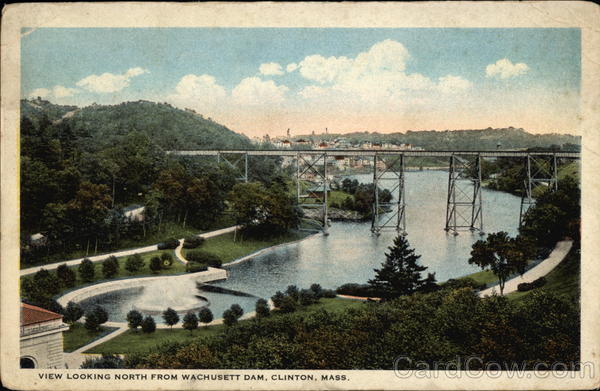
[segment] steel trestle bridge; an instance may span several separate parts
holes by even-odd
[[[409,167],[423,167],[424,160],[445,162],[443,168],[448,170],[447,203],[444,230],[457,235],[461,230],[477,231],[483,236],[482,162],[486,159],[510,158],[523,160],[523,192],[520,209],[519,224],[528,208],[535,203],[535,196],[538,188],[558,189],[558,168],[560,160],[580,160],[580,152],[482,151],[389,150],[334,149],[277,150],[214,149],[210,150],[189,150],[167,151],[168,154],[193,157],[207,156],[216,158],[217,162],[227,164],[240,174],[238,180],[248,182],[249,156],[268,156],[288,158],[296,167],[296,196],[300,206],[319,210],[318,217],[312,220],[326,236],[330,224],[328,216],[328,196],[331,180],[329,172],[335,162],[345,159],[357,159],[368,162],[368,166],[372,168],[374,188],[371,231],[378,236],[381,231],[393,230],[406,235],[406,224],[405,173]],[[393,202],[381,200],[378,189],[381,183],[389,184],[388,188],[396,198]]]

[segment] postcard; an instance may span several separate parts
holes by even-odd
[[[531,2],[151,3],[66,3],[12,4],[4,8],[2,21],[1,378],[5,388],[21,390],[223,390],[583,389],[599,387],[598,226],[600,8],[591,2]]]

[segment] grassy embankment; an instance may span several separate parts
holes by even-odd
[[[72,352],[83,346],[116,330],[116,328],[103,326],[98,330],[92,331],[86,329],[82,323],[76,323],[71,326],[69,330],[63,333],[63,348],[64,352]]]
[[[159,345],[169,342],[189,343],[200,337],[205,337],[215,336],[221,333],[225,330],[226,326],[222,325],[215,325],[213,326],[201,326],[196,330],[192,332],[180,328],[174,329],[157,329],[154,333],[146,334],[139,330],[135,331],[130,330],[112,339],[85,352],[86,353],[103,353],[122,354],[142,352],[152,349]],[[342,311],[348,308],[355,308],[363,305],[363,302],[352,300],[348,300],[337,298],[322,298],[319,303],[304,307],[299,307],[296,313],[307,313],[316,311],[322,309],[333,312]],[[287,316],[284,314],[279,314],[273,311],[271,316]],[[255,321],[251,319],[240,320],[240,323]]]
[[[280,244],[296,241],[308,236],[308,233],[294,231],[273,238],[263,239],[245,238],[239,234],[228,233],[207,239],[197,250],[205,251],[217,255],[222,261],[225,264],[260,250]],[[181,249],[184,256],[187,252],[196,250]],[[236,241],[233,240],[236,235]]]
[[[572,250],[565,259],[553,270],[545,276],[546,284],[542,287],[524,292],[514,292],[507,295],[510,300],[519,300],[527,296],[536,291],[542,291],[555,293],[561,295],[566,295],[574,300],[578,300],[580,292],[580,261],[579,256],[576,250]],[[485,270],[462,277],[463,278],[470,278],[481,284],[485,283],[489,287],[497,284],[498,280],[496,276],[489,270]]]
[[[181,238],[232,226],[235,224],[230,215],[224,215],[208,228],[204,230],[188,225],[184,227],[181,223],[171,222],[164,222],[161,227],[160,232],[149,232],[145,237],[141,237],[136,239],[130,238],[120,240],[119,244],[110,248],[100,249],[95,253],[94,250],[94,243],[90,243],[90,248],[87,254],[85,248],[66,253],[61,258],[67,260],[82,258],[88,256],[94,256],[100,254],[113,252],[152,245],[159,243],[169,238]],[[61,262],[51,258],[50,262],[41,262],[21,264],[21,268],[27,268],[37,266],[41,266],[47,263],[52,263]]]

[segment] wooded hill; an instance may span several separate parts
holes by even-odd
[[[100,151],[119,142],[132,132],[139,131],[151,139],[156,145],[165,150],[176,149],[220,148],[249,148],[251,144],[248,138],[194,112],[176,108],[167,103],[157,103],[146,101],[126,102],[116,105],[93,105],[82,108],[57,105],[41,99],[21,100],[21,118],[27,118],[37,126],[43,120],[50,120],[54,125],[68,127],[77,141],[79,148],[88,152]]]

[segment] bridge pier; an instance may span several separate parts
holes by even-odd
[[[322,153],[318,155],[311,154],[306,157],[300,152],[296,154],[296,161],[297,165],[296,170],[297,199],[299,206],[311,209],[320,209],[320,217],[306,219],[309,221],[317,224],[324,235],[328,235],[329,220],[328,217],[328,194],[330,188],[327,170],[327,163],[328,157],[327,153]],[[304,189],[304,183],[308,184],[308,189]]]
[[[379,235],[381,231],[390,230],[394,230],[402,235],[406,235],[405,210],[405,158],[404,154],[396,155],[394,159],[389,162],[385,161],[384,156],[375,153],[374,158],[373,180],[374,190],[374,194],[373,215],[372,219],[371,230],[374,234]],[[393,195],[397,190],[398,194],[395,201],[382,202],[379,197],[379,183],[385,181],[394,183],[390,191]],[[380,208],[392,209],[382,219],[380,216]],[[378,169],[378,162],[383,162],[381,169]],[[392,176],[385,177],[384,174],[392,174]]]
[[[519,220],[519,227],[522,226],[525,214],[530,207],[535,204],[535,196],[534,192],[541,187],[551,188],[554,191],[558,189],[558,182],[557,159],[556,152],[549,156],[545,155],[537,156],[528,153],[525,158],[525,168],[524,191],[521,200]]]
[[[459,234],[459,230],[467,229],[473,232],[478,230],[480,235],[484,235],[483,226],[483,208],[481,186],[481,155],[477,154],[474,161],[470,165],[466,159],[462,158],[456,154],[452,154],[450,158],[447,203],[446,220],[445,231],[452,231],[455,236]],[[468,188],[472,186],[472,191]]]

